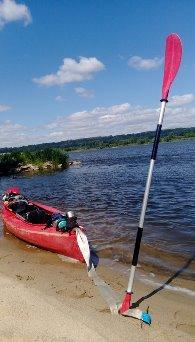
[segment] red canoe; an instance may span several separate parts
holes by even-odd
[[[50,227],[44,230],[45,224],[33,224],[27,221],[17,214],[13,213],[3,202],[2,214],[2,218],[8,231],[17,237],[31,244],[50,251],[75,259],[79,261],[84,262],[83,256],[78,246],[77,241],[75,229],[70,232],[63,233],[56,231],[55,227]],[[54,213],[59,213],[59,210],[39,203],[30,202],[51,214]]]

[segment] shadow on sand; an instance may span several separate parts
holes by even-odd
[[[190,265],[195,259],[195,255],[194,255],[190,258],[189,258],[187,262],[186,262],[182,268],[181,268],[175,273],[164,283],[159,287],[148,294],[142,297],[134,303],[132,304],[132,308],[136,308],[137,307],[145,300],[151,297],[157,293],[162,290],[168,285],[176,278],[187,269]]]

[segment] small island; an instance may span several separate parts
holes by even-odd
[[[40,149],[36,151],[31,151],[27,150],[23,151],[16,151],[5,153],[0,154],[0,176],[13,174],[24,173],[28,172],[29,173],[34,173],[46,171],[53,171],[60,170],[64,169],[68,167],[70,163],[68,154],[64,152],[59,149],[53,148],[48,148],[44,149]]]

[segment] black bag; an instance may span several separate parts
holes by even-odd
[[[14,213],[21,214],[27,210],[28,206],[28,202],[26,200],[20,199],[22,200],[18,200],[10,202],[8,206]]]
[[[42,224],[47,223],[49,217],[48,217],[49,215],[45,213],[45,211],[37,208],[25,214],[25,217],[28,222],[36,224]]]

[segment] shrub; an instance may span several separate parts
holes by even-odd
[[[50,148],[46,148],[48,149],[33,151],[32,153],[31,151],[17,152],[8,153],[0,155],[0,174],[7,174],[15,172],[17,167],[22,164],[23,165],[30,163],[37,165],[41,168],[45,162],[51,162],[53,167],[53,169],[57,169],[60,164],[62,168],[66,168],[68,165],[68,158],[70,157],[59,149]]]

